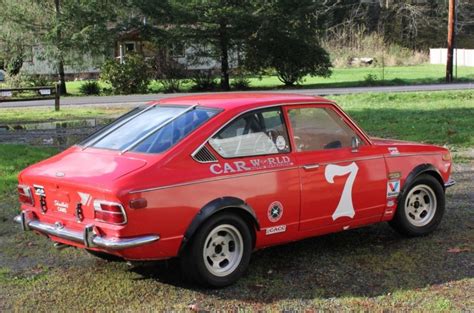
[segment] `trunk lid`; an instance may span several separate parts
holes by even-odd
[[[93,203],[94,199],[109,200],[115,195],[110,194],[114,181],[123,176],[142,168],[147,164],[146,160],[121,155],[115,151],[109,151],[90,149],[83,151],[79,148],[72,148],[51,158],[25,169],[20,175],[20,181],[31,187],[34,195],[34,206],[47,216],[64,222],[80,220],[94,220],[94,210]]]

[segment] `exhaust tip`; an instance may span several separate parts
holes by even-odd
[[[54,242],[53,247],[59,250],[60,250],[70,247],[69,245],[63,244],[58,242]]]

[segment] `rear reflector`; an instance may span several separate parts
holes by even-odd
[[[442,157],[443,161],[450,161],[452,158],[450,152],[448,152],[444,154],[443,155]]]
[[[102,200],[94,200],[94,211],[96,220],[108,223],[117,224],[125,224],[127,221],[125,212],[123,206],[119,203]]]
[[[147,207],[147,200],[143,198],[140,198],[136,199],[130,200],[129,204],[130,208],[137,209],[142,209]]]
[[[34,204],[34,199],[30,187],[25,185],[17,185],[18,195],[20,203],[27,204],[33,206]]]

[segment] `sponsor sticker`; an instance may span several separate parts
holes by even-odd
[[[281,233],[286,231],[286,225],[281,225],[272,227],[266,229],[266,235],[270,235],[278,233]]]
[[[280,220],[282,216],[283,212],[283,206],[279,201],[275,201],[271,203],[268,209],[268,219],[272,222],[276,222]]]
[[[286,146],[286,141],[284,137],[280,135],[280,136],[277,137],[275,141],[276,146],[278,150],[282,150],[286,149],[287,145]]]
[[[91,200],[91,198],[90,194],[85,193],[81,192],[77,192],[81,200],[81,204],[85,206],[88,206]]]
[[[393,181],[388,181],[387,186],[387,198],[394,197],[398,196],[398,195],[400,191],[400,180],[395,180]]]
[[[398,155],[400,154],[399,151],[397,147],[389,147],[388,150],[391,155]]]
[[[388,179],[390,180],[394,180],[402,178],[401,177],[401,172],[390,172],[388,175]]]
[[[289,156],[277,156],[275,157],[270,157],[263,159],[251,159],[247,161],[242,161],[226,162],[222,164],[212,164],[209,168],[210,172],[216,175],[226,174],[233,173],[238,173],[264,169],[271,169],[289,166],[294,165]]]
[[[67,213],[68,205],[69,207],[68,203],[62,201],[54,200],[54,204],[59,212]]]

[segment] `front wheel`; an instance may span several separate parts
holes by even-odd
[[[252,245],[252,237],[250,229],[244,221],[237,215],[226,213],[222,213],[206,221],[189,243],[181,257],[181,267],[184,274],[192,280],[200,284],[215,287],[223,287],[232,284],[240,278],[246,269],[250,260]]]
[[[436,178],[430,175],[419,175],[402,196],[398,204],[396,213],[390,224],[393,228],[402,234],[408,236],[421,236],[426,235],[435,230],[441,221],[445,208],[445,194],[443,188]]]

